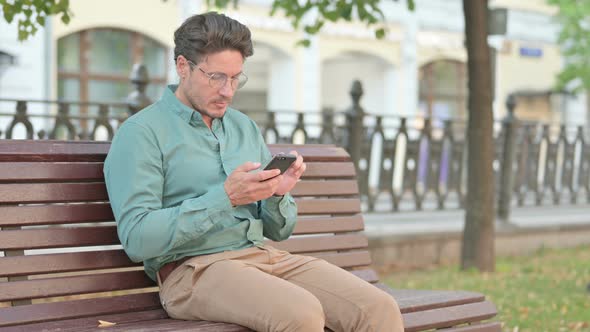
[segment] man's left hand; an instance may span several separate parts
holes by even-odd
[[[282,180],[274,194],[280,196],[281,196],[291,191],[298,181],[306,169],[306,165],[303,161],[303,157],[295,151],[291,151],[290,154],[297,156],[295,161],[282,175]]]

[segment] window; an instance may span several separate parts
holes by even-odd
[[[150,80],[146,93],[152,101],[159,99],[166,83],[167,63],[168,59],[167,50],[162,44],[137,32],[106,28],[86,30],[63,37],[58,42],[58,98],[67,101],[123,102],[133,88],[129,80],[129,76],[134,63],[142,63],[147,67]],[[79,109],[76,107],[71,109],[71,114],[86,114],[87,110],[83,107]]]
[[[443,120],[451,118],[462,119],[466,119],[466,102],[467,92],[466,69],[465,64],[457,61],[447,60],[439,60],[427,64],[421,67],[419,75],[419,86],[420,108],[424,117],[428,117],[437,120]]]

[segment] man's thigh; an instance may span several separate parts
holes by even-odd
[[[206,320],[233,323],[248,327],[257,331],[323,331],[324,316],[320,302],[307,290],[263,271],[254,264],[235,260],[222,260],[203,268],[187,265],[179,267],[185,269],[180,273],[175,273],[172,280],[167,280],[161,291],[162,302],[169,315],[174,318],[190,320]]]
[[[321,302],[326,318],[326,326],[335,331],[403,331],[401,316],[398,305],[391,296],[367,282],[357,277],[351,273],[322,260],[314,260],[301,265],[291,265],[287,262],[292,259],[298,259],[285,256],[286,268],[276,270],[278,276],[309,291]]]

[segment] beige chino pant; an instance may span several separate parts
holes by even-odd
[[[203,320],[232,323],[245,326],[256,331],[290,331],[321,332],[326,326],[335,331],[375,332],[404,331],[399,306],[390,295],[348,272],[322,260],[307,256],[295,255],[267,246],[263,248],[256,247],[195,257],[188,260],[174,270],[160,287],[160,297],[164,308],[171,318],[190,320]]]

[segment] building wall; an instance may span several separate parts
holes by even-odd
[[[51,24],[48,24],[45,30],[41,29],[33,36],[23,42],[17,40],[17,19],[9,24],[2,18],[0,22],[0,50],[15,56],[15,63],[4,68],[0,69],[0,98],[9,99],[45,100],[50,98],[49,86],[51,82],[46,63],[51,60],[51,44],[46,42],[51,31]],[[30,103],[27,112],[31,114],[44,114],[49,112],[49,108],[43,104],[35,103]],[[0,113],[14,113],[16,104],[11,102],[0,102]],[[0,116],[0,131],[5,132],[12,119],[8,116]],[[25,138],[25,131],[23,125],[18,125],[13,132],[16,138]],[[46,126],[46,121],[38,119],[32,121],[35,128],[39,130]]]
[[[279,13],[272,17],[268,16],[270,0],[244,0],[238,9],[230,8],[224,12],[250,26],[256,47],[254,56],[246,61],[245,70],[250,72],[250,81],[241,93],[245,96],[235,101],[249,107],[288,110],[318,111],[325,107],[333,107],[338,111],[350,106],[349,89],[353,79],[362,79],[366,93],[360,103],[370,112],[410,116],[417,114],[418,71],[421,66],[432,61],[447,59],[466,62],[462,5],[461,0],[417,0],[416,12],[408,12],[402,2],[383,3],[389,34],[385,40],[376,40],[371,29],[362,24],[352,23],[327,24],[319,35],[310,37],[313,45],[309,48],[295,47],[296,42],[305,36],[302,32],[294,30],[289,20]],[[16,37],[16,32],[8,31],[4,22],[0,23],[0,36],[3,48],[10,48],[19,54],[20,64],[0,77],[0,96],[35,98],[39,96],[52,99],[56,97],[56,43],[59,38],[81,30],[99,27],[112,27],[138,31],[166,45],[172,53],[174,31],[182,20],[194,13],[206,11],[201,1],[186,0],[150,1],[148,5],[146,0],[104,1],[79,0],[71,2],[73,16],[71,22],[64,26],[57,17],[50,21],[50,28],[22,45],[4,42],[8,36]],[[553,87],[555,75],[560,69],[563,61],[556,45],[557,26],[552,19],[555,9],[545,4],[543,0],[518,1],[514,0],[490,0],[490,7],[505,7],[509,10],[507,35],[489,41],[497,50],[495,116],[500,119],[505,113],[504,102],[508,94],[517,90],[548,90]],[[539,119],[558,121],[582,117],[580,103],[572,102],[566,105],[578,105],[574,113],[556,117],[550,109],[522,109],[523,114],[537,114]],[[521,54],[521,47],[541,54],[535,56]],[[177,81],[172,62],[168,81]]]

